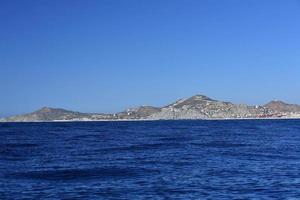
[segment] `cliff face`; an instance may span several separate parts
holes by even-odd
[[[74,112],[63,109],[51,108],[45,107],[32,113],[12,117],[3,119],[0,119],[0,121],[12,122],[19,121],[23,122],[30,121],[49,121],[70,120],[77,121],[100,120],[114,120],[147,119],[152,119],[156,120],[161,119],[228,119],[251,118],[274,118],[272,117],[300,118],[300,105],[288,104],[281,101],[273,101],[263,106],[250,106],[242,104],[236,104],[215,100],[203,95],[196,95],[186,99],[181,99],[169,105],[160,108],[149,106],[142,106],[135,108],[126,110],[122,112],[114,114],[98,114]]]

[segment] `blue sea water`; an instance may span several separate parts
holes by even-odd
[[[235,120],[213,121],[156,121],[122,122],[22,123],[0,123],[0,199],[130,199],[134,200],[143,199],[300,199],[300,120]]]

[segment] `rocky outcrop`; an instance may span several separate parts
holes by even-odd
[[[253,118],[278,118],[282,117],[287,118],[300,118],[300,105],[288,104],[281,101],[273,101],[263,106],[251,106],[243,104],[234,104],[230,102],[219,101],[203,95],[196,95],[186,99],[182,99],[161,108],[149,106],[141,106],[136,108],[128,109],[122,112],[114,114],[83,113],[71,111],[63,109],[45,107],[32,113],[1,119],[5,122],[13,122],[18,121],[22,122],[35,121],[65,121],[69,120],[74,121],[105,120],[157,120],[164,119],[168,120],[177,119],[230,119]]]

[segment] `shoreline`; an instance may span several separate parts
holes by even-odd
[[[290,118],[214,118],[194,119],[122,119],[102,120],[63,120],[43,121],[0,121],[0,123],[62,123],[67,122],[65,123],[88,122],[136,122],[155,121],[230,121],[249,120],[300,120],[300,116],[299,118],[292,117]]]

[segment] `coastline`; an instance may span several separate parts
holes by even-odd
[[[300,120],[300,118],[290,117],[292,118],[213,118],[193,119],[121,119],[101,120],[62,120],[42,121],[0,121],[0,123],[65,123],[63,122],[67,123],[86,122],[136,122],[155,121],[235,121],[254,120]]]
[[[236,104],[229,102],[221,101],[210,98],[204,95],[199,94],[191,97],[178,100],[175,102],[162,107],[146,106],[141,106],[125,110],[121,112],[113,113],[88,113],[80,112],[59,108],[43,107],[33,112],[4,118],[0,118],[0,122],[78,122],[120,121],[146,121],[177,120],[269,120],[300,119],[300,105],[290,104],[280,101],[272,101],[264,105],[258,105],[254,106],[243,104]]]

